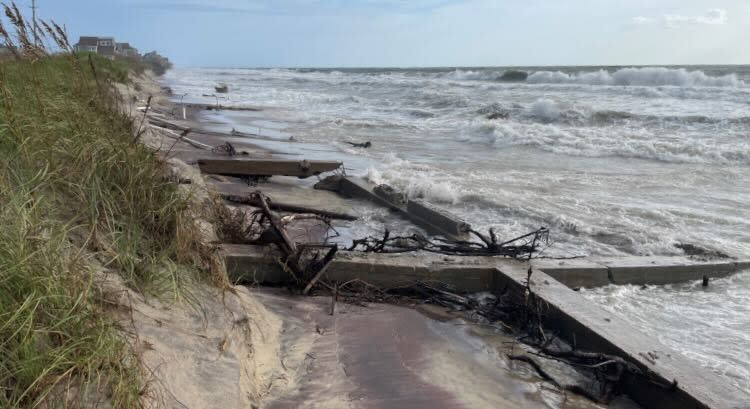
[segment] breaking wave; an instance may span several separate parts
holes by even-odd
[[[447,73],[441,74],[442,77],[461,81],[487,81],[510,82],[520,82],[526,80],[528,76],[528,72],[517,70],[503,70],[499,71],[479,70],[464,70],[456,69],[455,71]]]
[[[461,197],[459,190],[453,183],[446,181],[432,169],[428,167],[414,165],[408,161],[400,159],[391,154],[386,157],[384,165],[378,168],[370,167],[367,172],[367,179],[376,184],[388,184],[402,191],[411,199],[425,199],[436,202],[454,204],[458,203]]]
[[[689,71],[684,68],[673,69],[661,67],[646,67],[642,68],[624,68],[611,73],[603,69],[598,71],[569,74],[559,71],[540,71],[532,73],[527,79],[527,83],[542,84],[578,84],[620,86],[666,86],[689,87],[745,87],[746,83],[738,78],[736,74],[732,74],[716,77],[709,76],[699,70]]]
[[[674,163],[688,163],[750,165],[750,139],[743,143],[726,144],[711,138],[699,138],[682,135],[678,137],[667,137],[653,133],[662,131],[652,131],[644,128],[630,129],[617,129],[618,136],[613,135],[613,129],[609,127],[600,128],[594,127],[569,128],[550,123],[523,123],[508,121],[492,121],[484,120],[477,124],[475,134],[466,140],[470,142],[483,143],[500,149],[512,146],[525,146],[549,152],[573,156],[598,157],[615,157],[645,159]]]
[[[705,115],[664,115],[642,114],[626,111],[606,109],[599,110],[583,105],[566,106],[562,103],[548,98],[541,98],[526,107],[518,104],[505,105],[500,103],[493,103],[482,107],[474,112],[486,119],[503,121],[510,120],[519,122],[530,121],[546,124],[555,123],[576,126],[596,126],[620,124],[630,121],[629,125],[655,126],[662,127],[666,126],[671,127],[710,125],[737,126],[750,126],[750,116],[726,117],[713,117]]]

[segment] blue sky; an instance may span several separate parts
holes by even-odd
[[[128,41],[143,51],[156,50],[168,56],[179,66],[214,66],[237,67],[282,66],[287,67],[402,66],[582,65],[691,64],[750,64],[750,1],[744,0],[389,0],[203,0],[36,0],[42,17],[64,23],[73,37],[81,35],[114,35],[120,41]],[[18,0],[19,6],[29,6],[32,0]]]

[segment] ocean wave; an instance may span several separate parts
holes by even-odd
[[[436,114],[425,110],[413,109],[408,111],[409,115],[410,115],[416,118],[431,118],[436,117]]]
[[[556,120],[560,117],[561,113],[560,109],[557,104],[557,103],[549,99],[542,98],[537,100],[530,108],[531,115],[540,120],[544,122],[552,122]]]
[[[624,68],[611,73],[603,69],[598,71],[569,74],[559,71],[539,71],[532,73],[526,81],[533,84],[577,84],[619,86],[644,86],[648,87],[661,86],[694,87],[745,87],[746,83],[738,78],[736,74],[732,74],[716,77],[709,76],[700,70],[689,71],[684,68],[675,69],[660,67],[645,67],[641,68]]]
[[[395,155],[388,155],[380,168],[370,167],[367,172],[367,179],[376,184],[388,184],[400,190],[412,199],[425,199],[432,202],[455,204],[459,202],[461,195],[459,188],[449,181],[441,180],[441,176],[429,167],[414,166],[411,162],[397,158]]]
[[[319,122],[318,125],[326,124],[332,126],[356,129],[414,129],[415,125],[404,123],[400,123],[382,120],[369,119],[332,118],[334,119],[329,119]]]
[[[500,71],[478,70],[464,70],[456,69],[455,71],[445,74],[440,74],[445,78],[453,79],[461,81],[486,81],[509,82],[521,82],[526,80],[528,76],[528,72],[517,70],[504,70]]]
[[[712,117],[705,115],[664,115],[640,114],[627,111],[612,110],[606,109],[598,110],[585,106],[570,106],[548,98],[540,98],[525,107],[517,104],[505,105],[498,103],[494,103],[480,108],[475,112],[487,119],[512,120],[520,122],[529,121],[545,124],[557,123],[562,125],[583,126],[596,126],[620,124],[630,120],[630,125],[653,126],[682,126],[707,125],[750,126],[750,116],[730,117]]]
[[[500,121],[480,120],[475,126],[475,132],[468,142],[483,143],[500,149],[512,146],[526,146],[549,152],[574,156],[635,158],[675,163],[723,164],[746,165],[750,164],[750,140],[741,143],[725,144],[714,138],[699,138],[682,135],[678,137],[670,137],[662,134],[663,130],[653,131],[642,127],[614,130],[610,127],[565,127],[552,123],[523,123],[511,121]]]

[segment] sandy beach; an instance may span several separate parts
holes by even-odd
[[[519,408],[531,407],[574,408],[604,407],[625,408],[638,406],[623,398],[604,406],[598,406],[583,398],[550,389],[527,364],[509,361],[505,355],[523,347],[512,338],[495,329],[478,326],[445,312],[374,304],[364,307],[342,304],[334,318],[327,314],[329,298],[302,299],[285,295],[284,291],[252,289],[240,291],[240,300],[253,306],[255,314],[247,314],[251,321],[260,320],[251,344],[256,353],[238,363],[252,369],[256,376],[250,380],[257,405],[272,408],[299,407],[426,407]],[[207,112],[206,106],[188,105],[183,120],[181,107],[172,103],[153,77],[139,79],[138,105],[142,107],[147,94],[155,93],[150,110],[181,127],[190,128],[189,141],[179,140],[179,129],[167,131],[154,128],[143,141],[166,155],[180,178],[191,180],[190,186],[205,186],[209,192],[246,194],[253,189],[261,189],[276,200],[291,202],[300,201],[320,207],[343,211],[352,211],[352,205],[331,192],[310,189],[310,181],[278,176],[250,188],[245,182],[227,176],[199,175],[196,165],[197,157],[222,156],[198,147],[204,145],[219,146],[229,139],[237,151],[246,152],[248,157],[270,158],[275,154],[248,141],[210,130],[211,124],[200,121]],[[222,394],[200,392],[227,382],[220,378],[232,375],[224,369],[214,368],[213,381],[203,385],[195,385],[199,378],[173,377],[172,372],[186,372],[162,354],[178,346],[164,340],[157,343],[151,339],[162,332],[151,325],[138,334],[142,340],[159,346],[153,353],[144,353],[145,362],[157,368],[165,388],[178,401],[200,399],[229,402]],[[182,338],[180,342],[181,355],[205,355],[205,341]],[[576,379],[575,371],[560,365],[554,369],[562,379]],[[169,331],[194,331],[177,321]],[[202,300],[212,309],[210,298]],[[212,340],[216,335],[205,334]]]

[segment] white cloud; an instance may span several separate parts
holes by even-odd
[[[661,23],[668,28],[675,28],[687,25],[725,25],[728,21],[728,16],[725,9],[714,8],[708,10],[704,15],[699,15],[666,14],[658,18],[642,16],[637,16],[632,19],[633,23],[640,25],[646,25],[650,24]]]
[[[726,10],[715,8],[707,11],[704,15],[696,16],[688,16],[673,14],[664,15],[664,22],[666,26],[671,28],[686,24],[722,25],[727,23],[728,19]]]

